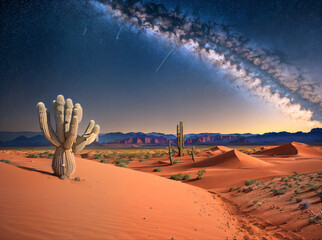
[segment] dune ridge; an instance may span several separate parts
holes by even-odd
[[[289,155],[308,156],[322,156],[322,151],[314,150],[316,149],[311,149],[307,144],[296,142],[292,142],[280,146],[264,150],[255,153],[253,154],[264,155],[272,156],[275,155]]]
[[[243,153],[236,150],[232,150],[230,151],[229,151],[214,157],[208,159],[202,160],[193,164],[193,167],[221,167],[232,168],[251,167],[262,167],[269,166],[270,164],[257,158],[248,155]]]

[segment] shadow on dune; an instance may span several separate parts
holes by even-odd
[[[26,170],[40,173],[52,176],[54,176],[54,174],[46,171],[39,170],[32,168],[28,167],[20,166],[15,165],[16,167]]]

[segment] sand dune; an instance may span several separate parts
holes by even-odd
[[[204,156],[209,155],[216,156],[232,150],[233,149],[223,146],[218,146],[214,147],[208,150],[203,151],[199,153],[199,156]]]
[[[315,149],[311,148],[307,144],[295,142],[291,142],[293,143],[288,143],[280,146],[265,150],[254,153],[256,154],[263,155],[267,155],[271,156],[276,155],[289,155],[308,156],[322,156],[322,151],[319,151]]]
[[[202,160],[194,164],[193,163],[193,167],[213,167],[211,166],[218,167],[233,168],[262,167],[269,166],[269,163],[266,163],[266,162],[254,157],[248,155],[243,153],[236,150],[232,150],[230,151],[222,154],[208,159]]]
[[[210,151],[218,151],[227,152],[233,150],[231,148],[223,146],[218,146],[211,148]]]
[[[223,239],[228,236],[233,237],[241,234],[237,229],[238,223],[224,207],[224,203],[219,199],[213,199],[212,195],[205,190],[189,185],[148,174],[136,171],[76,158],[77,164],[77,175],[83,180],[79,182],[72,180],[63,181],[51,175],[46,173],[47,165],[37,170],[37,166],[43,162],[50,163],[50,159],[35,159],[33,163],[34,171],[25,170],[9,164],[0,163],[0,230],[1,234],[0,239],[172,239]],[[19,164],[23,164],[22,157]]]

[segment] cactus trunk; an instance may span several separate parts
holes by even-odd
[[[56,176],[70,176],[74,173],[76,169],[76,165],[74,155],[70,149],[66,150],[61,146],[57,148],[56,149],[52,163],[52,168]]]
[[[172,153],[172,149],[170,139],[169,142],[169,154],[170,164],[173,165]]]
[[[195,147],[192,147],[192,159],[194,163],[195,161]]]
[[[183,156],[184,142],[183,126],[183,122],[181,121],[180,121],[178,126],[177,124],[177,143],[179,155],[180,157]]]

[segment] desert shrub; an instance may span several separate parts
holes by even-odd
[[[95,154],[95,158],[97,159],[101,159],[105,157],[101,154]]]
[[[159,167],[157,168],[156,168],[152,171],[155,172],[159,172],[163,171],[163,169]]]
[[[170,178],[170,179],[178,181],[181,180],[183,180],[183,176],[180,172],[179,174],[172,175]]]
[[[140,158],[139,162],[143,162],[145,160],[141,159]]]
[[[145,156],[146,159],[150,159],[151,157],[151,155],[147,154]]]
[[[105,159],[104,159],[99,162],[104,163],[105,163],[105,164],[109,162]]]
[[[191,178],[191,175],[187,174],[186,173],[183,177],[183,180],[187,180]]]
[[[297,188],[294,192],[296,194],[300,194],[300,192]]]
[[[253,204],[256,204],[258,201],[259,200],[253,200]]]
[[[303,201],[303,199],[301,198],[297,198],[295,199],[296,203],[299,203]]]
[[[242,192],[247,193],[253,191],[253,187],[249,186],[250,187],[246,187],[242,188]]]
[[[121,159],[116,159],[112,162],[117,165],[124,164],[129,164],[129,161],[124,159],[125,158],[119,158]]]
[[[118,164],[116,166],[125,168],[129,168],[128,167],[126,164],[122,163]]]
[[[288,187],[290,186],[286,185],[282,188],[286,190],[290,188]]]
[[[1,162],[9,164],[12,163],[8,160],[6,160],[3,159],[1,160],[0,161]]]
[[[292,172],[296,175],[298,175],[300,174],[295,171]]]
[[[198,180],[202,179],[203,174],[207,172],[206,171],[205,169],[203,170],[199,170],[197,174],[197,178]]]
[[[322,192],[318,192],[317,194],[320,198],[322,202]]]
[[[178,163],[178,159],[174,159],[176,160],[173,160],[173,164],[177,164]]]
[[[168,156],[168,154],[166,153],[162,153],[161,156],[162,157]]]
[[[48,155],[49,157],[53,157],[54,155],[54,153],[49,153]]]
[[[35,154],[31,154],[26,157],[28,158],[39,158],[39,155]]]
[[[269,182],[268,185],[274,184],[273,183],[273,182]]]
[[[278,190],[274,188],[270,190],[272,191],[270,192],[274,192],[273,193],[277,191]]]
[[[259,182],[255,179],[253,180],[247,180],[245,181],[245,185],[248,186],[253,184],[257,184]]]
[[[233,187],[232,186],[229,190],[229,192],[231,192],[237,189]]]
[[[318,190],[321,186],[322,185],[312,182],[308,183],[307,185],[311,187],[311,189],[316,190]]]

